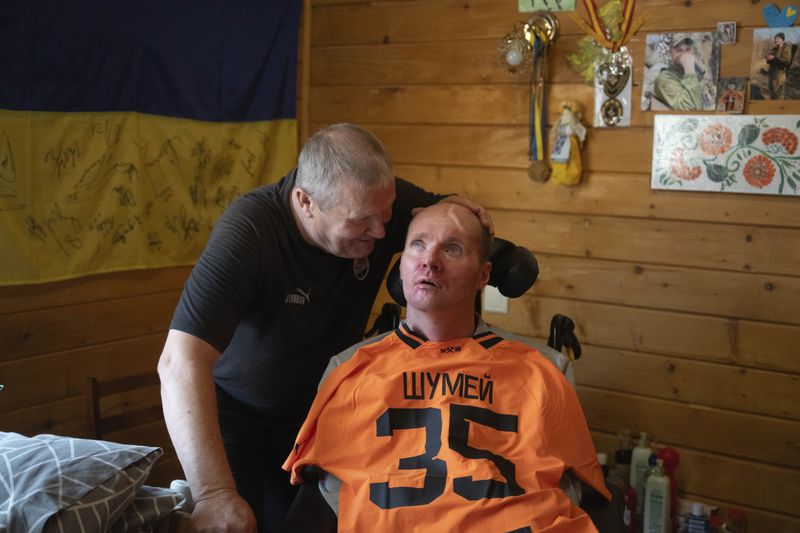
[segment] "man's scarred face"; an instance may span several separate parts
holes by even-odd
[[[488,281],[491,265],[482,259],[480,247],[482,227],[474,214],[462,206],[444,203],[432,206],[419,213],[413,220],[409,228],[400,268],[404,294],[408,303],[408,307],[423,311],[444,310],[456,308],[473,307],[476,293],[482,289]]]

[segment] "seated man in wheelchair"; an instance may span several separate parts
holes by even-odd
[[[408,317],[395,331],[367,340],[332,359],[313,404],[284,468],[291,471],[293,484],[320,480],[324,497],[338,514],[338,531],[563,531],[568,532],[597,531],[590,517],[567,496],[567,473],[610,501],[583,413],[575,392],[559,369],[538,351],[521,342],[500,336],[475,314],[475,297],[489,281],[491,265],[487,260],[491,240],[474,214],[459,205],[441,204],[424,209],[411,221],[400,270]]]

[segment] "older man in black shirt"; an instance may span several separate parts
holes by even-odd
[[[413,208],[429,205],[443,199],[394,177],[387,152],[370,132],[348,123],[324,128],[309,139],[300,155],[298,168],[276,184],[259,188],[238,199],[216,223],[210,241],[188,280],[175,313],[159,365],[165,418],[196,503],[192,524],[199,530],[239,531],[273,531],[282,520],[294,494],[280,466],[309,407],[328,358],[362,338],[373,302],[393,254],[401,250]],[[479,213],[488,226],[492,223],[481,208],[456,196],[444,200],[462,203]]]

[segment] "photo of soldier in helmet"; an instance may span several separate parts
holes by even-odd
[[[717,67],[719,54],[719,46],[712,32],[652,34],[647,36],[647,44],[642,103],[642,110],[674,110],[689,111],[714,109],[716,100]]]

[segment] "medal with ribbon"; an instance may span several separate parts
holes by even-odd
[[[605,18],[616,21],[609,24],[604,21],[601,11],[594,0],[583,0],[583,4],[588,16],[588,20],[570,12],[571,19],[598,45],[603,48],[603,53],[594,70],[595,104],[595,126],[602,127],[630,126],[631,108],[632,72],[632,58],[626,46],[634,34],[644,22],[644,17],[634,22],[634,15],[636,0],[611,0],[607,6],[602,6],[606,14],[611,14]]]
[[[504,69],[513,74],[520,74],[526,72],[529,66],[532,66],[529,140],[530,156],[529,176],[535,181],[546,181],[550,175],[550,168],[546,160],[545,141],[545,127],[547,122],[545,92],[545,82],[547,75],[547,52],[559,34],[559,21],[550,13],[538,13],[524,22],[516,23],[512,32],[504,36],[498,49],[498,62]]]
[[[536,181],[546,181],[550,175],[550,168],[545,159],[545,143],[546,109],[545,82],[547,71],[547,52],[549,45],[549,38],[546,33],[534,28],[533,33],[533,72],[531,80],[530,154],[529,177]]]

